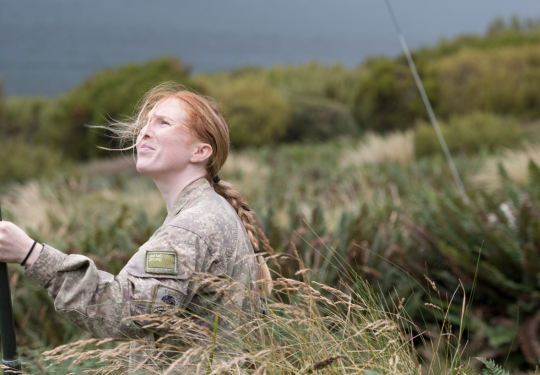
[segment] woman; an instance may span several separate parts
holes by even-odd
[[[210,99],[170,84],[164,84],[152,89],[142,100],[137,114],[132,121],[115,124],[109,128],[116,134],[122,146],[130,142],[137,152],[136,167],[139,172],[152,178],[160,191],[167,207],[168,215],[163,224],[132,258],[117,276],[98,270],[91,259],[81,255],[67,255],[45,244],[38,244],[12,222],[0,222],[0,261],[23,264],[26,268],[25,275],[40,288],[46,288],[58,312],[76,325],[98,337],[135,339],[131,344],[132,350],[144,343],[148,347],[166,332],[144,328],[150,318],[131,318],[166,311],[185,316],[195,316],[199,325],[211,324],[218,312],[220,327],[230,329],[236,316],[251,316],[260,311],[260,290],[271,291],[271,276],[261,255],[255,256],[253,251],[260,252],[259,238],[267,251],[269,243],[257,226],[249,206],[229,184],[219,179],[218,172],[227,159],[229,148],[228,128],[215,103]],[[231,280],[234,290],[224,291],[224,283]]]

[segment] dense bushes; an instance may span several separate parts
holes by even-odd
[[[51,177],[54,173],[60,169],[65,169],[72,166],[70,161],[65,159],[61,151],[41,144],[29,144],[23,137],[13,137],[8,140],[0,140],[0,159],[2,162],[0,168],[0,184],[13,181],[21,182],[30,178],[42,177]]]
[[[207,86],[221,103],[230,125],[232,145],[236,147],[252,146],[309,140],[322,141],[336,135],[355,134],[356,130],[347,102],[356,83],[356,72],[337,65],[329,67],[314,63],[298,67],[289,66],[266,69],[245,68],[225,73],[190,78],[189,69],[173,58],[161,58],[142,64],[128,64],[117,69],[103,71],[88,79],[81,85],[53,100],[45,98],[15,97],[0,100],[0,141],[6,144],[16,137],[16,146],[20,148],[23,138],[29,146],[48,147],[60,151],[65,157],[75,160],[84,160],[98,156],[107,156],[111,153],[102,150],[95,146],[106,146],[111,142],[102,131],[86,128],[86,124],[101,125],[111,118],[122,118],[131,115],[136,104],[143,94],[155,84],[166,81],[176,81],[205,94]]]
[[[40,129],[42,122],[42,115],[45,108],[52,104],[46,97],[10,97],[1,102],[2,110],[0,114],[0,139],[4,141],[9,137],[20,137],[29,142],[35,141],[37,133]]]
[[[492,151],[500,147],[510,147],[516,145],[521,139],[522,132],[518,122],[514,119],[510,118],[502,118],[491,114],[473,113],[474,114],[458,117],[454,117],[448,122],[441,122],[440,127],[449,149],[452,153],[473,154],[483,150],[486,151]],[[441,153],[441,147],[434,129],[430,123],[420,122],[417,126],[414,133],[414,141],[415,153],[417,157],[422,157],[431,155]]]
[[[510,47],[496,50],[482,51],[466,50],[433,63],[433,67],[437,71],[440,99],[447,107],[448,113],[457,114],[470,113],[474,111],[482,111],[506,115],[510,114],[524,118],[540,118],[540,49],[536,46]]]
[[[84,124],[100,125],[112,118],[121,118],[132,114],[135,106],[145,92],[157,84],[166,81],[173,81],[185,84],[194,89],[202,91],[202,87],[193,85],[189,78],[189,69],[181,64],[177,58],[161,58],[142,64],[128,64],[118,69],[100,72],[86,81],[82,85],[59,97],[54,104],[45,112],[42,126],[38,134],[40,139],[45,139],[53,145],[63,150],[65,154],[78,159],[84,159],[95,156],[108,154],[94,145],[107,145],[108,141],[101,133],[85,128]]]
[[[350,111],[351,98],[361,76],[360,70],[350,70],[340,65],[327,66],[316,63],[310,63],[299,66],[277,66],[266,69],[253,67],[246,67],[235,69],[229,72],[207,74],[198,76],[194,79],[210,88],[211,93],[223,106],[231,127],[231,137],[234,137],[232,121],[237,115],[231,116],[226,108],[233,105],[237,106],[244,97],[249,98],[249,95],[238,96],[238,90],[243,87],[252,90],[258,90],[261,96],[266,89],[271,98],[277,93],[288,102],[290,120],[286,125],[287,130],[278,137],[275,134],[265,141],[261,140],[255,143],[232,141],[234,147],[242,147],[247,145],[274,144],[278,142],[322,141],[343,134],[354,135],[359,132]],[[255,110],[257,106],[262,109],[264,107],[250,103],[251,108]],[[245,125],[248,133],[253,125]]]
[[[45,108],[52,104],[48,99],[40,97],[10,97],[1,103],[2,109],[0,119],[0,159],[2,163],[0,170],[0,184],[12,181],[21,182],[29,178],[44,176],[51,177],[57,169],[70,166],[70,162],[65,159],[63,154],[59,149],[48,146],[46,142],[40,142],[37,136],[42,123],[42,115]]]
[[[532,119],[540,117],[540,68],[540,51],[537,46],[524,46],[522,47],[509,47],[493,50],[464,50],[446,57],[430,61],[418,58],[417,63],[418,70],[431,103],[437,115],[444,119],[452,115],[465,114],[481,111],[503,115],[511,115],[524,119]],[[412,127],[416,120],[427,118],[427,114],[409,68],[403,60],[376,59],[367,63],[366,68],[369,72],[361,82],[356,93],[354,110],[355,116],[361,127],[381,132]]]
[[[26,140],[28,145],[53,148],[62,152],[66,157],[77,160],[82,160],[97,156],[110,155],[107,151],[100,150],[96,145],[106,146],[110,141],[103,133],[85,127],[86,124],[100,125],[112,118],[121,119],[132,114],[135,106],[145,92],[157,84],[166,81],[174,81],[188,85],[192,89],[204,91],[202,85],[197,85],[189,80],[189,69],[181,64],[179,60],[174,58],[161,58],[142,64],[128,64],[117,69],[103,71],[88,79],[81,85],[51,101],[45,98],[17,97],[5,99],[0,122],[0,134],[5,145],[13,136]]]
[[[328,66],[313,62],[297,66],[287,65],[268,68],[246,67],[225,72],[190,76],[189,69],[174,58],[162,58],[141,64],[128,64],[117,69],[100,72],[69,92],[53,100],[42,98],[10,98],[0,101],[0,141],[4,146],[14,137],[19,148],[22,138],[27,144],[58,149],[66,158],[82,160],[111,154],[95,146],[106,146],[110,141],[102,132],[84,127],[85,124],[99,125],[111,118],[122,118],[131,114],[138,100],[151,86],[164,81],[178,81],[200,92],[215,96],[222,105],[230,124],[232,144],[238,148],[285,142],[324,141],[334,136],[352,136],[370,131],[382,133],[410,128],[428,117],[408,66],[402,55],[394,59],[384,58],[371,59],[351,70],[339,64]],[[470,120],[474,129],[465,129],[468,125],[450,125],[463,120],[450,120],[454,116],[483,112],[506,116],[511,115],[520,121],[540,118],[540,53],[538,49],[540,34],[538,23],[514,21],[509,24],[499,21],[492,24],[485,36],[464,36],[413,52],[418,70],[435,111],[442,122],[447,136],[461,139],[447,140],[454,151],[468,152],[482,148],[493,149],[495,145],[510,146],[519,138],[517,125],[503,125],[493,118]],[[431,130],[421,124],[416,132],[417,155],[422,156],[435,152],[438,148]],[[493,123],[491,130],[477,121]]]
[[[291,111],[291,118],[288,124],[285,139],[288,142],[319,141],[324,141],[337,136],[353,136],[358,133],[356,124],[348,108],[338,102],[332,100],[314,97],[302,96],[290,96],[289,100]]]
[[[442,39],[437,45],[422,48],[414,52],[415,58],[430,60],[434,60],[457,53],[463,50],[481,50],[485,51],[498,49],[511,46],[517,46],[538,45],[540,42],[540,20],[532,20],[530,19],[521,21],[513,16],[508,22],[500,18],[494,20],[487,28],[485,35],[474,35],[468,34],[460,36],[452,40]]]
[[[107,145],[110,141],[103,133],[87,128],[85,124],[103,124],[109,118],[120,118],[131,115],[137,102],[146,91],[157,83],[172,80],[190,85],[190,87],[202,90],[202,85],[193,85],[189,78],[189,69],[181,65],[179,60],[172,58],[162,58],[143,64],[129,64],[115,70],[109,70],[98,73],[76,88],[54,100],[38,97],[11,97],[0,101],[0,158],[3,162],[0,168],[0,182],[13,181],[22,181],[30,177],[50,176],[56,169],[68,167],[73,160],[83,160],[91,157],[111,154],[100,149],[96,145]]]
[[[403,130],[412,126],[417,118],[424,118],[427,114],[418,90],[408,66],[405,62],[382,58],[368,61],[365,66],[368,72],[360,83],[354,97],[354,114],[361,128],[381,132],[396,130]],[[437,101],[437,85],[432,72],[422,68],[422,65],[418,65],[418,69],[423,78],[426,91],[436,107]]]
[[[413,56],[428,96],[437,115],[444,119],[456,114],[465,114],[479,111],[490,112],[503,115],[513,115],[523,119],[540,118],[540,75],[538,67],[540,66],[540,28],[538,22],[519,22],[515,19],[508,25],[499,20],[491,25],[485,36],[461,36],[452,41],[443,40],[438,45],[413,52]],[[414,126],[415,121],[428,117],[404,56],[393,59],[383,58],[369,60],[363,65],[362,78],[354,96],[353,111],[361,127],[380,132],[403,129]]]
[[[267,84],[240,81],[222,87],[212,93],[221,104],[230,129],[230,138],[233,147],[258,146],[265,144],[275,144],[282,138],[286,131],[286,127],[289,120],[289,107],[287,102],[277,91]]]
[[[263,82],[270,85],[286,95],[298,95],[332,99],[349,106],[354,92],[362,75],[363,67],[349,69],[340,64],[328,65],[312,62],[307,64],[295,65],[279,65],[267,68],[255,67],[243,67],[224,72],[204,74],[194,77],[195,81],[212,88],[219,88],[238,81],[247,81],[255,83]]]

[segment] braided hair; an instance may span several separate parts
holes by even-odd
[[[224,198],[234,208],[245,228],[253,248],[257,254],[258,268],[258,280],[264,292],[270,293],[272,289],[272,280],[270,272],[262,253],[273,253],[268,240],[254,218],[254,213],[244,198],[233,188],[232,184],[216,178],[219,171],[224,164],[228,156],[230,147],[229,129],[216,101],[210,98],[189,90],[183,86],[173,83],[163,83],[150,90],[140,101],[135,115],[124,122],[116,122],[107,128],[119,142],[120,147],[125,150],[133,148],[139,133],[144,126],[148,117],[157,104],[171,97],[176,98],[182,103],[191,120],[189,126],[191,135],[200,141],[209,144],[212,148],[212,153],[206,165],[207,179],[216,192]]]
[[[258,264],[258,280],[264,283],[267,293],[271,292],[272,288],[271,284],[272,280],[270,272],[264,258],[260,253],[265,252],[273,253],[273,249],[270,247],[269,242],[263,232],[258,225],[253,215],[253,212],[246,201],[233,187],[230,183],[221,180],[213,183],[214,190],[220,195],[225,198],[230,205],[234,208],[242,222],[257,256]]]

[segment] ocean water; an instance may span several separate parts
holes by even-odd
[[[223,70],[245,65],[297,64],[315,60],[326,63],[340,63],[350,66],[357,65],[370,55],[395,55],[400,53],[400,46],[383,0],[175,0],[0,0],[0,77],[7,95],[55,95],[78,84],[97,70],[115,67],[130,61],[144,61],[160,55],[176,55],[191,66],[194,72]],[[441,38],[450,38],[463,33],[482,33],[495,17],[509,18],[513,14],[522,17],[540,17],[540,4],[538,0],[511,1],[507,0],[393,0],[393,6],[409,45],[413,47],[432,44]]]

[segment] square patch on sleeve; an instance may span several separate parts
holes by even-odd
[[[149,250],[146,252],[145,269],[146,273],[161,274],[170,274],[174,275],[178,274],[178,263],[177,254],[175,251],[167,250]]]
[[[185,294],[178,290],[161,285],[156,285],[154,293],[154,304],[152,308],[153,313],[159,312],[163,312],[170,308],[177,308],[181,307]]]

